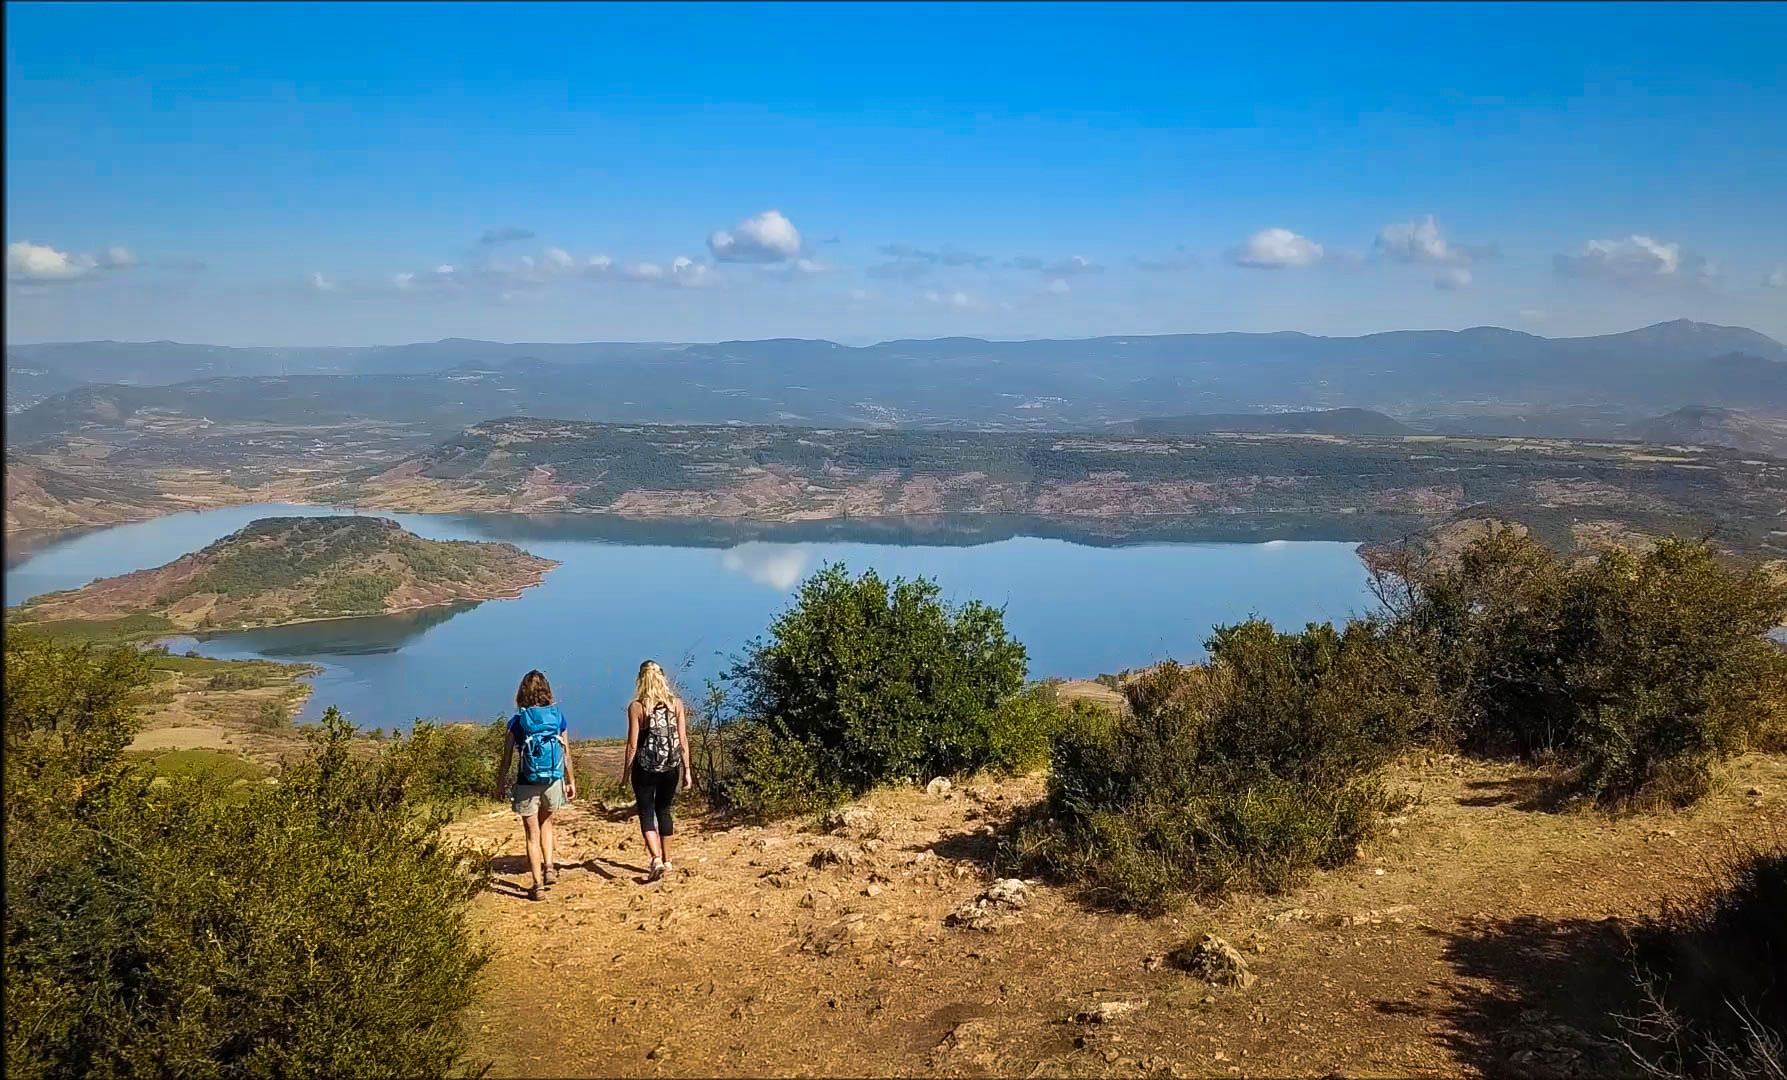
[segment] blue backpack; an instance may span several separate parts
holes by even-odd
[[[544,784],[561,779],[564,774],[564,747],[558,739],[563,719],[555,705],[525,707],[513,717],[512,722],[520,752],[519,782],[526,784]]]

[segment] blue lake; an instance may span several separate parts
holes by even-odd
[[[896,576],[935,578],[952,603],[975,599],[1005,608],[1008,628],[1028,649],[1031,677],[1090,677],[1168,658],[1197,659],[1211,626],[1258,615],[1285,627],[1345,618],[1371,608],[1367,574],[1351,543],[1311,541],[1100,546],[1023,536],[970,544],[939,544],[934,532],[883,532],[872,542],[833,540],[769,542],[704,535],[702,543],[650,541],[648,530],[631,529],[623,541],[598,522],[574,516],[378,514],[434,539],[500,539],[560,562],[541,585],[516,598],[399,615],[169,640],[171,649],[228,658],[261,657],[323,665],[301,718],[314,718],[332,703],[362,727],[399,727],[418,717],[487,720],[509,709],[517,681],[532,666],[546,671],[578,736],[618,735],[637,663],[649,655],[675,670],[692,695],[785,607],[802,577],[829,561]],[[190,513],[83,533],[32,550],[5,572],[5,602],[9,606],[46,591],[79,587],[96,578],[161,565],[265,516],[336,513],[324,507],[260,505]]]

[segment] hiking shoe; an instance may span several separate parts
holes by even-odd
[[[670,860],[666,860],[660,864],[660,870],[662,874],[668,874],[675,868]]]
[[[647,881],[657,881],[663,876],[667,868],[667,864],[654,857],[650,861],[647,876]]]
[[[543,878],[543,883],[545,887],[550,887],[558,883],[559,875],[555,868],[544,871]]]
[[[539,901],[543,899],[543,886],[537,885],[531,885],[528,889],[527,896],[530,901]]]

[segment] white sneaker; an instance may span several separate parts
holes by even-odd
[[[668,864],[663,862],[654,856],[650,860],[647,878],[652,881],[660,879],[668,868]]]
[[[670,872],[674,869],[673,865],[670,861],[666,860],[661,863],[661,872],[666,874]]]

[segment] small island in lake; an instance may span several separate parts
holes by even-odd
[[[108,624],[131,634],[239,629],[317,620],[387,614],[465,601],[511,598],[539,583],[555,563],[506,543],[428,540],[408,532],[391,520],[359,516],[266,518],[163,566],[96,581],[82,588],[39,596],[9,614],[15,624],[83,623]]]

